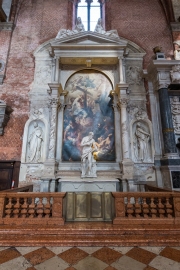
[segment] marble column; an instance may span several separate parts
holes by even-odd
[[[178,157],[177,153],[177,149],[176,147],[174,131],[172,117],[170,102],[168,94],[168,89],[166,88],[163,88],[159,89],[159,101],[161,118],[162,130],[163,137],[164,143],[164,156],[168,158],[174,158]]]

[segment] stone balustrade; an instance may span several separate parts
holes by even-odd
[[[180,224],[180,192],[111,192],[114,198],[115,210],[115,216],[113,220],[113,225],[134,224],[141,225],[146,224],[173,225]],[[64,225],[64,219],[63,208],[65,213],[66,200],[65,193],[57,192],[59,193],[33,193],[29,192],[11,193],[0,193],[0,225],[9,225],[13,224],[18,225],[29,225],[34,224],[41,225]]]
[[[51,224],[62,225],[64,224],[63,213],[63,198],[65,195],[65,193],[40,193],[23,192],[19,193],[0,193],[0,224],[15,224],[19,225],[28,224]]]
[[[180,224],[180,193],[176,192],[135,192],[137,193],[126,192],[120,193],[116,192],[112,192],[115,199],[115,211],[116,215],[113,221],[113,224],[129,224],[129,222],[136,224]]]

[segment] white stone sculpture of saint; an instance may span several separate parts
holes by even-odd
[[[150,134],[145,131],[142,126],[140,122],[138,122],[136,126],[135,136],[137,144],[137,153],[135,153],[136,159],[142,162],[149,161],[150,158],[148,154],[148,147],[150,136]]]
[[[82,22],[81,17],[78,17],[76,23],[74,30],[75,31],[80,32],[84,32],[85,30],[84,26]]]
[[[59,39],[69,36],[76,34],[80,32],[84,32],[85,30],[84,25],[82,23],[81,17],[78,17],[76,23],[74,30],[64,29],[60,29],[56,37],[56,39]]]
[[[34,122],[34,129],[32,133],[30,135],[28,139],[28,146],[29,150],[28,155],[28,161],[31,162],[40,162],[42,157],[42,150],[43,136],[43,132],[41,127],[39,127],[37,122]]]
[[[93,138],[93,132],[89,132],[89,135],[83,138],[80,145],[82,146],[82,153],[81,157],[82,171],[81,177],[97,177],[96,172],[96,160],[94,159],[93,152],[97,151],[98,150],[94,139]]]
[[[102,20],[103,19],[99,18],[96,25],[94,32],[95,32],[109,36],[119,38],[117,30],[113,30],[105,31],[102,25]]]
[[[174,53],[174,59],[176,60],[180,60],[180,40],[175,41],[173,42],[174,46],[174,50],[175,48]]]

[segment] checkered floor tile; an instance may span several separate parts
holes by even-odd
[[[180,247],[0,247],[0,270],[42,270],[56,269],[63,270],[180,270]]]

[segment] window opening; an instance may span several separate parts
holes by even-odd
[[[98,1],[100,0],[81,0],[77,7],[77,17],[81,17],[82,22],[84,25],[86,31],[94,31],[98,19],[102,17],[102,4]]]

